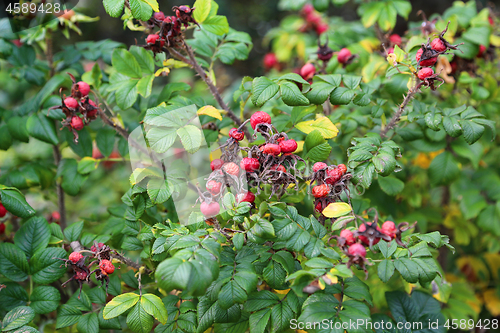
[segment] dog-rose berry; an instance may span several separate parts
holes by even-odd
[[[424,51],[421,47],[417,52],[416,54],[416,58],[417,62],[420,61],[420,62],[420,66],[427,67],[433,66],[437,61],[438,56],[427,59],[425,59],[421,61],[420,60],[422,55]]]
[[[72,252],[69,256],[69,260],[74,264],[76,264],[79,260],[83,258],[83,255],[81,253],[77,252]]]
[[[255,200],[255,196],[252,192],[248,191],[247,192],[238,194],[237,197],[237,201],[240,202],[246,202],[253,203]]]
[[[5,216],[7,214],[7,210],[0,202],[0,218]]]
[[[338,62],[342,64],[346,64],[348,62],[352,55],[350,50],[346,48],[342,48],[338,53],[337,58]]]
[[[221,169],[221,168],[224,163],[221,159],[213,159],[215,160],[211,161],[211,167],[212,171],[214,171],[220,169]]]
[[[345,175],[347,171],[347,168],[345,164],[339,164],[337,167],[343,176],[344,175]]]
[[[364,244],[369,245],[370,241],[366,236],[360,235],[358,237]],[[365,224],[361,224],[358,230],[359,232],[363,232],[366,231],[366,227]],[[377,244],[380,240],[378,237],[374,239],[373,244],[373,245]],[[382,232],[382,231],[378,225],[376,225],[376,230],[380,232]],[[372,226],[374,222],[373,223],[369,225]]]
[[[316,70],[315,66],[311,63],[307,63],[301,68],[300,73],[301,77],[305,80],[313,79],[312,78],[316,71]]]
[[[82,120],[81,118],[77,116],[73,116],[71,120],[71,124],[72,128],[73,128],[78,131],[83,129],[84,125]]]
[[[247,172],[252,172],[256,171],[260,168],[260,164],[258,159],[256,158],[250,158],[246,157],[245,159],[244,157],[240,163],[240,167]]]
[[[433,69],[428,67],[425,67],[418,71],[417,75],[420,80],[424,80],[429,77],[433,75],[434,73]]]
[[[91,247],[91,251],[95,253],[96,253],[99,247],[100,248],[104,247],[104,243],[99,242],[98,244],[98,248],[95,247],[95,245],[92,245]]]
[[[444,42],[439,38],[436,38],[432,40],[431,45],[432,49],[433,49],[438,52],[442,52],[446,51],[447,48]]]
[[[321,202],[322,201],[318,201],[315,206],[315,210],[320,213],[323,211],[323,206]]]
[[[160,12],[155,12],[153,16],[156,20],[163,21],[165,18],[165,16],[163,12],[159,11]]]
[[[286,172],[286,168],[282,165],[273,165],[271,168],[272,171],[275,171]]]
[[[149,44],[155,44],[156,42],[160,37],[159,35],[155,34],[151,34],[147,36],[146,41]]]
[[[478,52],[477,57],[482,57],[483,55],[486,51],[486,47],[484,45],[480,45],[479,47],[479,51]]]
[[[316,33],[319,35],[323,34],[324,33],[329,30],[329,25],[327,23],[323,22],[322,22],[318,24],[317,25],[315,28]]]
[[[339,181],[342,177],[342,170],[338,168],[334,168],[336,169],[331,169],[327,170],[326,174],[327,176],[325,180],[326,183],[332,185]]]
[[[364,246],[360,244],[353,244],[349,247],[348,251],[349,255],[354,256],[359,256],[363,258],[367,257],[366,256],[366,250]]]
[[[278,60],[275,54],[276,53],[268,53],[264,56],[263,60],[263,64],[266,69],[270,69],[277,65],[278,64]]]
[[[3,234],[5,231],[6,227],[4,223],[0,223],[0,234]]]
[[[317,172],[322,169],[324,169],[328,167],[326,163],[320,162],[316,162],[313,166],[313,172]]]
[[[238,141],[240,141],[244,139],[244,133],[241,131],[235,128],[232,128],[229,132],[229,136],[234,139]]]
[[[86,82],[80,81],[77,84],[78,90],[81,94],[83,98],[84,97],[88,95],[90,91],[90,86]]]
[[[106,274],[111,274],[114,272],[115,268],[111,261],[106,259],[104,259],[100,261],[99,266],[100,270]]]
[[[222,187],[222,183],[218,182],[214,180],[211,180],[207,182],[206,187],[207,190],[214,195],[216,195],[220,193]]]
[[[72,97],[68,97],[64,99],[64,103],[66,106],[66,107],[74,109],[78,108],[78,104],[77,100]]]
[[[319,198],[327,196],[329,192],[329,188],[328,185],[324,184],[320,185],[318,185],[313,187],[312,190],[312,194],[315,198]]]
[[[200,206],[200,209],[203,215],[207,217],[210,217],[218,215],[220,211],[220,207],[219,203],[215,202],[210,203],[210,204],[206,202],[202,202]]]
[[[240,173],[240,169],[237,164],[233,162],[228,162],[230,163],[227,163],[222,166],[222,170],[227,173],[227,174],[236,176]]]
[[[291,153],[295,152],[298,146],[297,142],[295,140],[291,139],[283,141],[282,140],[279,144],[279,146],[281,150],[281,152],[286,153]]]
[[[351,230],[347,229],[343,229],[340,233],[340,237],[342,237],[346,240],[346,244],[350,246],[356,242],[356,240]]]
[[[264,123],[271,124],[271,119],[270,115],[265,112],[261,111],[257,111],[251,116],[250,121],[251,126],[255,131],[256,125]]]
[[[263,152],[263,153],[276,156],[280,155],[281,151],[280,145],[268,143],[269,144],[266,144],[262,147],[261,148]]]
[[[383,234],[390,236],[393,240],[396,236],[396,232],[397,230],[394,222],[391,221],[387,221],[383,223],[381,229]]]
[[[397,34],[393,34],[389,36],[389,39],[391,43],[396,45],[400,46],[402,42],[401,36],[400,36]]]

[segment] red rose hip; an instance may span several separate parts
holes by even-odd
[[[307,80],[311,79],[314,75],[316,71],[316,70],[315,66],[311,63],[307,63],[301,68],[300,73],[301,77],[305,80]]]
[[[316,162],[313,166],[313,172],[317,172],[322,169],[324,169],[328,167],[326,163],[320,162]]]
[[[222,185],[223,184],[214,180],[211,180],[207,182],[206,187],[207,190],[214,195],[216,195],[220,193],[221,191]]]
[[[0,203],[0,218],[5,216],[7,212],[6,208]]]
[[[291,139],[290,140],[286,140],[279,143],[279,146],[281,150],[281,152],[286,153],[291,153],[295,152],[298,146],[297,142],[295,140]]]
[[[271,168],[271,170],[275,171],[286,172],[286,168],[282,165],[273,165]]]
[[[367,257],[366,256],[366,250],[364,246],[360,244],[353,244],[349,247],[348,252],[351,256],[359,256],[363,258]]]
[[[244,133],[235,128],[232,128],[229,132],[229,136],[234,139],[238,141],[240,141],[244,139]]]
[[[100,270],[106,274],[111,274],[114,272],[115,268],[113,264],[109,260],[105,259],[104,259],[100,261],[99,266]]]
[[[247,192],[238,194],[237,198],[238,202],[246,202],[253,203],[255,200],[255,196],[252,192],[248,191]]]
[[[88,95],[90,91],[90,85],[85,82],[81,81],[77,83],[78,90],[81,94],[83,98],[84,97]]]
[[[156,20],[163,21],[165,18],[165,16],[163,12],[159,11],[160,12],[155,12],[153,16]]]
[[[338,62],[342,64],[346,64],[351,57],[352,55],[350,50],[346,48],[342,48],[338,53],[337,58]]]
[[[402,41],[401,37],[397,34],[392,34],[389,38],[390,42],[396,45],[400,46],[402,42]]]
[[[220,211],[220,207],[219,203],[215,202],[213,202],[209,204],[206,202],[202,202],[200,208],[200,209],[202,213],[205,217],[210,217],[218,215]]]
[[[340,232],[340,237],[342,237],[346,240],[346,244],[350,246],[356,242],[356,240],[352,232],[348,229],[345,229]]]
[[[211,163],[211,167],[212,171],[214,171],[218,169],[222,169],[221,168],[224,163],[221,159],[214,159]]]
[[[74,264],[76,264],[79,260],[83,258],[83,255],[81,253],[77,252],[72,252],[69,256],[69,260]]]
[[[277,65],[278,63],[278,61],[276,55],[273,53],[267,53],[264,57],[263,62],[264,66],[266,69],[270,69]]]
[[[264,123],[271,124],[271,119],[270,115],[265,112],[261,111],[257,111],[251,116],[250,121],[251,126],[255,131],[256,125]]]
[[[71,124],[72,128],[73,128],[78,131],[82,129],[83,129],[84,125],[82,120],[81,118],[77,116],[73,116],[71,120]]]
[[[262,151],[266,154],[268,154],[276,156],[280,155],[281,151],[280,145],[268,143],[262,147]]]
[[[230,163],[227,163],[222,166],[222,170],[227,173],[227,174],[236,176],[239,174],[240,170],[240,169],[237,164],[233,162],[228,162]]]
[[[416,56],[417,63],[419,60],[420,62],[420,66],[427,67],[433,66],[437,61],[437,57],[438,56],[434,57],[420,61],[422,55],[423,53],[423,49],[421,48],[417,51]]]
[[[443,41],[439,38],[434,38],[436,39],[432,40],[431,45],[432,49],[433,49],[438,52],[442,52],[446,51],[447,48]]]
[[[424,80],[429,77],[433,75],[434,73],[435,72],[431,69],[433,68],[425,67],[418,71],[417,75],[420,80]]]
[[[313,187],[312,190],[312,195],[316,198],[324,197],[328,195],[329,191],[329,189],[328,185],[324,184],[320,185],[318,185]]]
[[[394,222],[391,221],[387,221],[383,223],[381,229],[383,234],[390,236],[393,240],[396,236],[396,232],[397,230]]]
[[[246,157],[248,158],[243,158],[241,162],[240,163],[240,167],[247,172],[252,172],[256,171],[260,168],[260,164],[258,159],[256,158],[250,158]]]
[[[66,107],[74,109],[78,108],[78,102],[72,97],[68,97],[64,99],[64,103],[66,106]]]

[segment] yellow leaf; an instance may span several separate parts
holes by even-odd
[[[495,317],[500,315],[500,300],[497,294],[497,290],[493,288],[492,289],[488,289],[483,295],[484,299],[484,303],[486,307],[493,316]]]
[[[206,105],[208,106],[204,106],[198,110],[197,114],[200,115],[207,115],[214,118],[221,120],[222,120],[221,111],[222,110],[217,109],[214,107],[210,105]]]
[[[159,10],[158,2],[155,0],[141,0],[143,1],[150,5],[152,9],[156,12],[160,11]]]
[[[322,117],[317,119],[308,121],[301,122],[296,124],[296,128],[305,133],[308,134],[317,129],[325,139],[328,139],[336,137],[339,131],[337,127],[333,124],[329,118],[325,117]]]
[[[169,74],[170,70],[169,68],[165,67],[163,68],[158,69],[155,73],[155,77],[163,76],[167,76]]]
[[[296,153],[303,151],[304,142],[302,139],[301,141],[297,141],[297,148],[295,152]]]
[[[319,279],[318,282],[319,288],[322,290],[324,290],[326,286],[324,281],[321,279]]]
[[[278,294],[286,294],[291,290],[289,289],[283,290],[279,290],[273,289],[274,292]]]
[[[496,47],[499,47],[500,45],[500,36],[498,36],[491,34],[490,37],[490,44]]]
[[[351,207],[349,204],[342,202],[334,202],[336,203],[331,203],[323,210],[322,214],[329,218],[334,218],[342,216],[347,214],[351,212]]]

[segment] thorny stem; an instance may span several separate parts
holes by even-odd
[[[396,111],[391,119],[387,125],[381,130],[380,134],[382,138],[388,137],[387,136],[388,131],[392,129],[396,126],[399,121],[409,102],[414,96],[419,89],[421,85],[421,83],[419,83],[409,90],[403,101],[399,106],[397,111]]]

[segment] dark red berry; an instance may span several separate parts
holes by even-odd
[[[349,247],[348,251],[349,255],[354,256],[359,256],[363,258],[367,257],[366,256],[366,250],[364,246],[360,244],[353,244]]]
[[[369,245],[370,241],[366,236],[360,235],[358,237],[364,244]],[[366,231],[366,227],[365,224],[361,224],[358,230],[359,232],[363,232]],[[373,245],[377,244],[380,240],[378,237],[373,240]],[[378,225],[377,224],[376,229],[377,231],[382,232],[382,231]],[[368,224],[372,225],[376,222],[371,223],[373,224],[367,223]]]
[[[81,253],[77,252],[72,252],[69,256],[69,260],[74,264],[76,264],[79,260],[83,258],[83,255]]]
[[[433,69],[428,67],[425,67],[418,71],[417,75],[420,80],[423,80],[433,75],[434,73]]]
[[[7,212],[6,208],[0,203],[0,218],[5,216]]]
[[[219,169],[221,169],[221,168],[224,163],[221,159],[214,159],[211,163],[211,167],[212,171]]]
[[[477,57],[482,57],[482,56],[486,51],[486,47],[484,45],[480,45],[479,47],[479,51],[478,52]]]
[[[286,153],[291,153],[295,152],[298,146],[296,141],[292,139],[288,139],[290,140],[286,140],[279,143],[279,146],[281,150],[281,152]]]
[[[73,128],[78,131],[82,129],[83,129],[84,125],[82,120],[81,118],[77,116],[73,116],[71,120],[71,124],[72,128]]]
[[[101,271],[107,274],[111,274],[114,272],[115,268],[111,261],[110,261],[106,259],[102,259],[99,264],[99,269],[100,267]]]
[[[420,61],[420,62],[420,66],[427,67],[433,66],[437,61],[437,57],[438,56],[427,59],[425,59],[421,61],[420,60],[422,55],[424,51],[421,47],[417,52],[416,54],[416,58],[417,62]]]
[[[340,232],[340,237],[342,237],[346,240],[346,244],[349,246],[355,243],[356,241],[356,240],[352,232],[348,229],[345,229]]]
[[[347,168],[345,164],[339,164],[337,167],[341,173],[342,176],[346,174],[347,170]]]
[[[329,189],[328,185],[324,184],[320,185],[318,185],[313,187],[312,190],[312,195],[316,198],[324,197],[328,195],[329,191]]]
[[[153,16],[156,20],[163,21],[165,18],[165,16],[163,12],[159,11],[160,12],[155,12]]]
[[[310,3],[306,3],[301,10],[301,13],[304,15],[308,15],[314,12],[314,8],[312,4]]]
[[[324,33],[329,30],[329,26],[328,24],[324,22],[320,22],[320,23],[316,25],[315,30],[318,35],[320,35]]]
[[[93,244],[91,247],[91,251],[95,253],[96,252],[97,252],[99,247],[100,248],[104,247],[104,243],[100,242],[98,243],[98,247],[97,249]]]
[[[334,184],[339,181],[342,177],[342,171],[338,168],[334,168],[336,169],[331,169],[327,170],[326,174],[327,176],[325,180],[325,183],[333,185]]]
[[[246,157],[248,158],[243,158],[241,162],[240,163],[240,167],[247,172],[252,172],[256,171],[260,168],[260,164],[258,159],[256,158],[250,158]]]
[[[90,91],[90,85],[85,82],[81,81],[77,83],[78,90],[81,94],[82,97],[84,97],[88,95]]]
[[[256,125],[264,123],[271,124],[271,119],[270,115],[265,112],[261,111],[257,111],[251,116],[250,121],[251,126],[255,131]]]
[[[321,213],[323,210],[323,206],[321,202],[322,201],[318,201],[315,206],[315,208],[316,212],[317,212]]]
[[[74,109],[78,108],[78,104],[77,100],[72,97],[68,97],[64,99],[64,103],[66,106],[66,107]]]
[[[6,227],[4,223],[0,223],[0,234],[3,234],[5,231]]]
[[[234,139],[238,141],[240,141],[244,139],[244,133],[241,131],[235,128],[232,128],[229,132],[229,136]]]
[[[159,35],[155,34],[151,34],[147,36],[146,41],[149,44],[155,44],[156,42],[160,37]]]
[[[202,202],[204,203],[201,203],[200,209],[203,215],[207,217],[210,217],[218,215],[220,211],[220,207],[219,203],[215,202],[213,202],[209,204],[206,202]]]
[[[267,143],[269,144],[266,144],[262,147],[261,148],[264,153],[272,155],[277,156],[281,153],[281,149],[279,145],[275,144]]]

